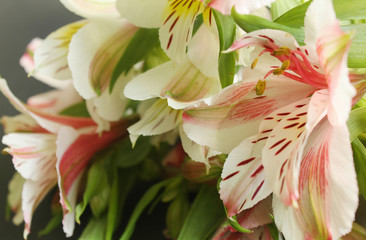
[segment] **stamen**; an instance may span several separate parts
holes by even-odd
[[[287,70],[289,68],[290,64],[290,60],[285,60],[282,64],[281,69],[283,70]]]
[[[258,62],[258,58],[255,58],[251,65],[251,69],[254,69]]]
[[[258,96],[263,95],[264,92],[266,87],[266,81],[264,80],[259,80],[256,85],[255,87],[256,93]]]
[[[277,56],[290,55],[291,53],[291,49],[290,49],[286,47],[282,47],[278,48],[274,50],[273,50],[272,54],[273,56]]]
[[[282,75],[285,71],[281,68],[277,68],[273,70],[273,74],[276,75]]]

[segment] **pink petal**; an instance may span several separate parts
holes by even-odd
[[[233,7],[235,7],[236,11],[242,14],[248,14],[253,11],[271,3],[275,1],[273,0],[254,0],[256,1],[250,0],[212,0],[208,5],[224,14],[228,15],[230,14]]]

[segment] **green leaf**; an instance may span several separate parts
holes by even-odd
[[[356,0],[334,0],[333,3],[337,18],[342,20],[357,19],[366,19],[366,5],[364,1]],[[311,2],[309,1],[290,10],[285,13],[276,19],[275,18],[275,22],[284,25],[291,27],[304,27],[304,20],[307,9]]]
[[[83,102],[77,103],[69,107],[68,107],[60,112],[59,114],[62,115],[77,117],[90,117],[89,113],[86,106],[86,102],[84,100]]]
[[[225,211],[215,186],[211,186],[205,185],[201,189],[196,198],[189,212],[180,234],[177,240],[203,240],[208,238],[218,227],[222,223],[226,217]]]
[[[273,3],[272,4],[270,9],[271,11],[272,19],[276,19],[277,18],[283,14],[297,6],[302,4],[304,2],[300,0],[278,0]]]
[[[249,32],[262,29],[275,29],[285,31],[291,34],[295,37],[299,44],[304,44],[304,33],[303,29],[296,28],[290,27],[274,22],[268,20],[258,16],[250,15],[242,15],[233,10],[232,13],[234,20],[244,31]]]
[[[168,233],[170,237],[170,238],[175,239],[177,238],[183,226],[185,220],[187,216],[189,209],[189,203],[188,198],[186,193],[181,191],[177,197],[172,201],[168,208],[166,218],[166,224]]]
[[[113,157],[116,158],[117,164],[118,167],[125,168],[131,167],[136,165],[145,160],[149,153],[151,149],[150,138],[148,137],[140,136],[137,141],[134,147],[135,148],[132,148],[132,144],[128,138],[126,138],[115,148],[114,155]]]
[[[236,26],[231,16],[226,16],[215,10],[213,12],[217,26],[219,35],[220,45],[220,51],[225,50],[229,48],[232,44],[235,38],[236,34]],[[233,81],[235,73],[235,55],[233,52],[226,54],[220,54],[219,59],[219,75],[222,88],[231,85]]]
[[[365,147],[357,137],[352,143],[352,147],[355,165],[360,195],[361,193],[366,200],[366,149]]]
[[[348,32],[352,32],[355,34],[354,35],[351,46],[348,56],[348,67],[353,68],[365,68],[366,66],[366,24],[354,24],[350,25],[342,26],[341,27],[342,30]],[[365,4],[366,6],[366,1]]]
[[[93,164],[90,168],[88,172],[86,188],[83,195],[83,201],[81,202],[76,206],[75,215],[76,222],[80,223],[80,217],[84,211],[87,205],[91,199],[99,194],[102,194],[104,189],[109,188],[108,179],[108,175],[104,166],[106,159],[108,159],[108,155],[106,155],[106,156]],[[97,217],[99,217],[99,214],[103,211],[97,211],[99,210],[93,211],[93,213]]]
[[[83,232],[79,239],[80,240],[100,240],[104,239],[105,232],[107,221],[106,222],[106,217],[99,219],[91,219],[86,227]]]
[[[362,108],[358,108],[351,111],[347,124],[350,134],[350,138],[351,142],[357,138],[361,133],[366,131],[366,107],[360,107]]]
[[[58,208],[58,211],[52,213],[53,216],[52,217],[49,221],[45,228],[41,230],[38,234],[39,237],[49,234],[52,231],[58,226],[61,225],[63,217],[63,213],[61,208]]]
[[[273,223],[267,225],[267,226],[269,229],[271,236],[273,240],[278,240],[280,239],[279,235],[280,237],[280,233],[277,228],[274,222],[271,222]]]
[[[127,74],[134,65],[138,62],[144,59],[154,47],[159,46],[158,29],[150,29],[140,28],[135,34],[131,40],[113,72],[110,84],[109,91],[112,92],[114,85],[121,74]]]
[[[171,179],[166,180],[158,183],[154,185],[148,189],[138,203],[133,212],[130,218],[126,228],[123,234],[120,239],[121,240],[126,240],[130,239],[135,228],[135,225],[138,219],[143,211],[147,206],[150,202],[152,202],[162,188],[166,186],[170,183]]]

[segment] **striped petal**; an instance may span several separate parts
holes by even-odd
[[[64,210],[64,220],[63,218],[64,231],[67,237],[71,236],[73,232],[75,222],[74,217],[77,197],[80,181],[85,169],[91,158],[97,151],[104,149],[126,133],[124,123],[120,123],[112,128],[110,132],[104,132],[100,135],[92,129],[84,129],[81,131],[76,131],[75,129],[68,127],[61,128],[57,138],[57,163],[58,183],[60,190],[60,200]]]
[[[233,7],[235,7],[235,10],[239,13],[244,14],[248,14],[253,11],[260,8],[270,4],[271,3],[275,1],[273,0],[254,0],[256,1],[250,0],[212,0],[208,5],[224,14],[228,15],[230,14]]]
[[[63,126],[70,126],[76,128],[91,126],[96,126],[93,120],[89,118],[73,117],[59,115],[46,113],[36,108],[27,105],[23,103],[17,98],[14,95],[10,90],[5,80],[0,78],[0,90],[8,99],[13,106],[19,111],[27,115],[29,115],[42,127],[50,132],[57,133],[59,129]]]
[[[162,64],[138,76],[127,85],[124,91],[126,97],[136,100],[143,100],[154,97],[167,98],[169,106],[176,109],[180,109],[192,106],[203,99],[211,96],[217,93],[221,88],[219,78],[209,77],[201,73],[199,69],[197,68],[186,58],[182,63],[177,64],[172,61]]]
[[[184,1],[178,0],[169,0],[162,14],[163,21],[162,25],[159,30],[159,36],[162,48],[163,48],[168,56],[173,60],[179,62],[183,60],[186,53],[186,49],[187,45],[191,39],[192,35],[193,27],[195,19],[197,15],[203,12],[204,8],[203,3],[198,0],[188,0]]]
[[[40,46],[36,50],[34,53],[35,71],[53,78],[62,80],[71,79],[71,74],[68,65],[67,59],[67,55],[69,51],[69,44],[73,36],[80,28],[86,24],[86,21],[77,21],[79,22],[72,23],[62,27],[49,35],[46,38]]]
[[[245,81],[241,81],[226,88],[215,97],[210,106],[202,105],[196,108],[186,110],[183,115],[183,127],[189,138],[198,143],[204,145],[214,148],[221,152],[228,153],[244,139],[257,133],[258,126],[263,118],[275,110],[290,103],[306,97],[315,90],[310,86],[289,80],[282,76],[269,77],[264,93],[261,95],[257,95],[255,88],[257,81],[263,77],[262,72],[253,70],[253,74],[248,75],[244,72]]]
[[[84,99],[90,99],[99,95],[108,87],[114,70],[126,47],[137,28],[124,20],[120,19],[116,20],[98,20],[94,19],[78,31],[71,40],[69,49],[68,60],[73,79],[74,87]]]
[[[25,69],[26,73],[27,73],[35,78],[40,81],[54,88],[62,89],[70,85],[71,83],[71,79],[66,80],[64,79],[57,79],[50,76],[39,71],[36,71],[36,68],[34,60],[34,52],[42,45],[43,41],[42,39],[36,38],[35,38],[27,45],[26,50],[26,51],[22,56],[20,60],[20,65]]]
[[[54,134],[40,133],[10,133],[5,135],[2,140],[3,144],[10,146],[4,150],[13,156],[13,164],[17,171],[21,174],[23,178],[32,180],[33,181],[38,181],[42,179],[49,174],[46,174],[51,171],[55,168],[56,160],[55,152],[56,150],[56,137]]]
[[[87,18],[115,18],[119,17],[119,14],[116,8],[116,1],[114,0],[60,0],[63,5],[69,10],[82,17]]]
[[[170,108],[167,104],[166,100],[159,99],[148,109],[146,111],[143,115],[140,121],[139,121],[128,128],[128,133],[129,131],[132,144],[134,145],[139,135],[148,136],[161,134],[173,130],[181,121],[181,111]]]
[[[283,233],[287,239],[338,239],[351,230],[358,203],[358,190],[351,149],[348,130],[346,125],[333,127],[325,117],[315,128],[309,137],[306,147],[305,147],[300,169],[299,186],[299,201],[298,208],[288,207],[284,205],[279,201],[274,201],[274,212],[276,224]]]

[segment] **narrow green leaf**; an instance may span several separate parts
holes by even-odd
[[[187,216],[189,209],[189,203],[188,198],[186,193],[181,191],[177,197],[172,201],[168,208],[166,218],[166,222],[167,230],[169,235],[172,239],[176,239],[178,236],[183,226],[185,220]]]
[[[279,235],[280,237],[280,233],[277,228],[274,222],[271,222],[273,223],[267,225],[267,226],[269,229],[271,236],[273,240],[278,240],[280,239]]]
[[[237,231],[243,233],[251,233],[252,231],[241,226],[238,222],[236,216],[233,216],[232,219],[234,220],[228,219],[228,221],[233,228]]]
[[[276,19],[283,14],[297,6],[302,4],[304,2],[300,0],[276,0],[276,1],[272,3],[270,10],[271,10],[272,19]]]
[[[351,111],[347,124],[350,134],[350,138],[351,142],[357,138],[362,132],[366,131],[366,107],[360,107],[362,108],[358,108]]]
[[[147,206],[150,202],[152,202],[162,188],[166,186],[170,183],[171,179],[166,180],[158,183],[149,188],[147,191],[140,200],[134,210],[130,218],[127,226],[123,234],[120,239],[121,240],[126,240],[130,239],[135,228],[135,225],[138,219],[143,211]]]
[[[249,32],[262,29],[275,29],[285,31],[291,34],[295,37],[299,44],[304,44],[304,33],[303,29],[296,28],[290,27],[274,22],[268,20],[258,16],[250,15],[242,15],[233,10],[232,15],[235,21],[244,31]]]
[[[84,101],[80,103],[77,103],[61,111],[59,114],[62,115],[77,117],[90,117],[89,113],[86,106],[86,102]]]
[[[107,224],[106,217],[99,219],[91,219],[86,227],[83,232],[79,239],[80,240],[100,240],[104,239],[106,224]]]
[[[223,221],[226,217],[225,211],[215,186],[204,185],[198,194],[186,219],[180,234],[177,240],[203,240],[208,238],[218,227]]]
[[[352,147],[355,165],[357,176],[359,191],[360,195],[361,193],[366,200],[366,149],[365,147],[357,137],[352,143]]]
[[[116,66],[112,75],[110,85],[109,91],[112,92],[114,85],[121,74],[127,74],[132,67],[138,62],[144,59],[154,47],[159,45],[158,29],[148,29],[140,28],[135,34],[128,45],[124,53],[119,61]]]
[[[78,223],[80,223],[80,217],[84,211],[90,200],[97,195],[102,193],[104,189],[108,188],[109,184],[108,183],[108,175],[104,167],[104,162],[108,156],[108,155],[93,164],[90,168],[88,172],[86,188],[83,195],[83,201],[79,203],[76,207],[75,214],[75,218]]]
[[[333,0],[334,7],[336,14],[337,18],[342,20],[357,19],[366,19],[366,4],[364,1],[356,0]],[[311,2],[309,1],[290,10],[285,13],[276,19],[275,18],[275,22],[281,24],[291,27],[304,27],[304,20],[307,9]]]
[[[117,164],[118,167],[125,168],[131,167],[136,165],[145,160],[149,153],[151,149],[150,138],[141,136],[137,141],[134,147],[135,148],[132,148],[132,144],[128,138],[124,139],[115,149],[114,154],[114,158],[116,158]]]
[[[220,51],[225,50],[229,48],[232,44],[235,38],[236,32],[236,26],[234,21],[231,16],[226,16],[215,10],[213,12],[217,26],[219,34],[220,46]],[[235,53],[229,53],[227,54],[220,54],[219,59],[219,75],[222,88],[231,85],[233,81],[235,73]]]

